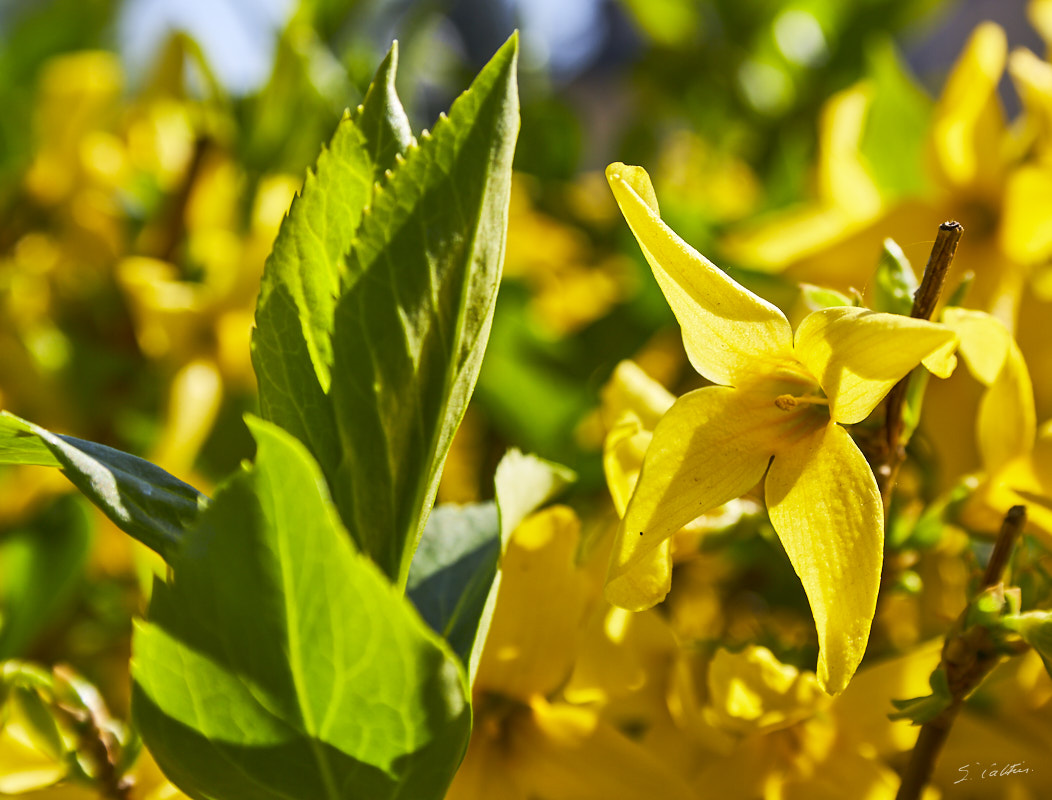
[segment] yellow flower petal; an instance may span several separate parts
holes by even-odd
[[[1008,330],[1000,320],[983,312],[957,308],[946,308],[942,317],[945,324],[956,332],[960,339],[960,351],[970,372],[988,388],[981,401],[977,425],[980,451],[986,471],[991,474],[1001,469],[1014,459],[1031,451],[1036,433],[1036,418],[1032,383],[1022,353]]]
[[[792,335],[788,321],[779,309],[740,286],[684,241],[661,220],[652,185],[646,170],[614,162],[607,169],[607,177],[618,203],[682,329],[684,344],[692,365],[700,374],[716,383],[735,385],[740,377],[756,370],[758,360],[783,358],[791,349]]]
[[[742,495],[761,479],[771,457],[782,443],[791,439],[800,426],[823,425],[824,410],[816,412],[813,407],[787,412],[775,406],[776,391],[746,388],[708,387],[682,395],[657,425],[639,479],[614,542],[605,595],[613,605],[640,611],[661,601],[669,589],[671,560],[657,556],[656,549],[687,523],[706,512]]]
[[[610,429],[617,423],[625,412],[629,412],[638,418],[645,430],[653,430],[661,416],[669,409],[675,400],[675,396],[647,374],[638,364],[629,360],[622,360],[618,365],[600,393],[602,403],[601,408],[604,424]]]
[[[586,609],[594,594],[588,575],[575,564],[580,525],[574,512],[565,506],[555,506],[528,517],[514,532],[502,560],[502,579],[491,625],[476,678],[476,687],[525,701],[535,693],[546,694],[558,687],[568,676],[575,658]]]
[[[618,515],[623,517],[640,471],[645,453],[652,438],[652,432],[660,419],[674,403],[675,397],[659,383],[651,378],[634,362],[626,360],[619,363],[610,379],[601,391],[601,413],[608,432],[604,440],[603,451],[604,474]]]
[[[882,566],[883,548],[883,511],[878,488],[869,466],[847,432],[834,423],[777,454],[768,473],[765,491],[768,510],[773,525],[807,594],[818,633],[819,648],[818,679],[823,688],[833,695],[846,687],[865,651],[875,607]]]
[[[1045,40],[1052,45],[1052,0],[1031,0],[1027,8],[1027,14],[1032,25]]]
[[[646,451],[652,441],[652,432],[644,429],[638,419],[627,417],[624,421],[614,427],[607,435],[604,441],[603,464],[605,478],[616,510],[620,518],[624,516],[630,497],[637,481]]]
[[[804,206],[771,213],[754,222],[744,224],[723,240],[723,250],[729,257],[753,270],[765,272],[780,272],[789,265],[814,254],[823,252],[856,232],[858,221],[844,209],[838,207]],[[808,280],[817,280],[817,276],[811,275]]]
[[[847,239],[881,211],[880,192],[867,170],[859,149],[872,92],[863,84],[859,84],[832,96],[822,109],[818,132],[817,197],[815,203],[793,207],[765,215],[757,221],[743,225],[723,241],[724,251],[739,263],[759,271],[780,271],[788,265],[829,248],[831,244]]]
[[[1046,126],[1045,133],[1052,113],[1052,64],[1042,59],[1025,47],[1020,47],[1013,50],[1008,59],[1008,71],[1024,108],[1025,119],[1029,123],[1035,123],[1039,126]]]
[[[828,705],[829,698],[820,692],[814,673],[801,672],[792,666],[781,663],[768,649],[757,646],[749,646],[737,654],[720,648],[710,663],[708,673],[709,700],[713,721],[724,729],[745,733],[768,732],[787,727],[814,714]]]
[[[1007,41],[1003,30],[994,23],[984,23],[977,27],[949,77],[933,115],[931,134],[932,153],[949,185],[962,186],[984,181],[993,181],[1001,170],[1000,145],[1006,130],[997,90],[1007,56]]]
[[[696,794],[664,762],[627,737],[591,710],[547,702],[539,697],[531,702],[532,716],[527,724],[516,726],[511,732],[510,746],[516,757],[520,785],[529,786],[528,797],[549,800],[636,800],[644,797],[667,798],[671,800],[694,800]]]
[[[819,133],[820,144],[818,168],[819,190],[822,198],[832,206],[842,209],[854,219],[868,219],[879,212],[881,204],[880,192],[866,169],[860,147],[872,92],[865,84],[858,84],[832,96],[822,109]]]
[[[874,312],[861,308],[840,307],[819,310],[806,317],[797,329],[795,355],[816,377],[829,399],[832,418],[838,422],[853,424],[866,418],[896,382],[927,357],[937,353],[945,353],[955,340],[955,334],[943,326],[899,315]],[[947,367],[953,364],[945,356],[932,364],[945,376]]]
[[[997,471],[1017,457],[1029,453],[1033,446],[1036,427],[1033,390],[1028,371],[1019,348],[1013,343],[1004,366],[998,377],[984,395],[980,405],[978,423],[979,445],[985,469],[992,473]]]
[[[1045,166],[1025,166],[1013,171],[1006,185],[999,240],[1002,248],[1012,259],[1024,264],[1046,263],[1052,253],[1052,225],[1048,224],[1052,216],[1052,170]]]

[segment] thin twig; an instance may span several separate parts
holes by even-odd
[[[945,670],[952,697],[951,705],[922,727],[895,800],[917,800],[930,780],[935,764],[963,702],[1000,661],[1001,657],[987,629],[981,626],[963,627],[967,608],[955,624],[944,645],[940,667]],[[1018,505],[1010,508],[1004,519],[982,580],[982,591],[996,586],[1000,583],[1017,539],[1026,521],[1025,506]]]
[[[997,538],[983,577],[982,589],[992,588],[1001,582],[1003,573],[1007,565],[1018,538],[1026,521],[1026,505],[1014,505],[1007,512]]]
[[[911,317],[917,319],[930,320],[934,312],[957,248],[963,233],[963,227],[957,221],[947,221],[940,225],[919,287],[914,295]],[[888,394],[885,405],[884,440],[881,447],[882,457],[876,469],[876,479],[886,509],[899,469],[905,457],[905,448],[902,440],[904,407],[907,396],[910,373],[896,384]]]

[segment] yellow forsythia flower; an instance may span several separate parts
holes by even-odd
[[[650,178],[643,169],[617,163],[606,170],[613,192],[680,324],[688,357],[699,374],[720,385],[695,390],[678,399],[656,426],[638,482],[615,538],[606,585],[607,600],[634,611],[648,608],[665,598],[671,583],[671,558],[662,544],[692,518],[744,494],[766,475],[768,513],[810,601],[819,637],[818,679],[825,690],[835,694],[846,686],[864,653],[875,606],[883,555],[883,510],[876,482],[864,457],[842,425],[863,421],[897,381],[922,361],[942,377],[953,371],[956,335],[944,326],[852,307],[827,308],[810,314],[794,334],[783,312],[737,284],[681,239],[661,220]]]

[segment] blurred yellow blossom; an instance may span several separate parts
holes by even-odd
[[[960,336],[960,352],[970,372],[984,389],[974,427],[983,467],[978,486],[964,511],[966,520],[977,529],[995,531],[1009,508],[1017,504],[1027,504],[1030,523],[1052,538],[1052,431],[1047,423],[1039,430],[1036,424],[1033,391],[1029,372],[1021,350],[1009,332],[1000,321],[982,312],[956,308],[946,308],[941,319]]]
[[[502,561],[503,575],[493,618],[475,682],[475,722],[468,752],[447,795],[450,800],[502,798],[529,800],[630,800],[647,795],[688,800],[697,797],[659,759],[620,732],[591,705],[578,705],[559,698],[559,690],[569,681],[581,645],[586,618],[599,600],[599,582],[576,564],[580,524],[571,509],[555,506],[527,518],[513,533]]]
[[[626,298],[632,289],[630,264],[620,255],[600,256],[583,231],[535,210],[528,191],[526,177],[517,174],[513,183],[508,228],[508,239],[504,273],[508,277],[525,281],[532,290],[531,310],[546,329],[559,336],[569,335],[608,313],[613,306]]]
[[[865,83],[834,96],[823,113],[818,154],[816,203],[781,213],[742,229],[726,241],[727,253],[749,267],[784,271],[796,278],[841,289],[867,287],[883,238],[889,235],[909,249],[925,245],[942,219],[956,219],[963,224],[969,239],[955,261],[950,286],[968,270],[976,275],[968,301],[996,315],[1013,330],[1027,277],[1052,257],[1052,241],[1043,222],[1052,206],[1045,188],[1052,179],[1048,164],[1030,159],[1028,153],[1047,146],[1050,131],[1037,123],[1048,113],[1041,108],[1047,90],[1049,65],[1022,49],[1009,58],[1004,31],[990,22],[975,29],[935,105],[928,131],[928,190],[885,203],[859,152],[871,91]],[[997,92],[1007,64],[1024,100],[1024,116],[1015,127],[1007,126]]]

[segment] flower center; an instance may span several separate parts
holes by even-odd
[[[801,406],[808,405],[820,405],[829,406],[828,398],[820,396],[808,394],[797,396],[789,394],[781,394],[775,398],[774,404],[783,411],[788,411]]]

